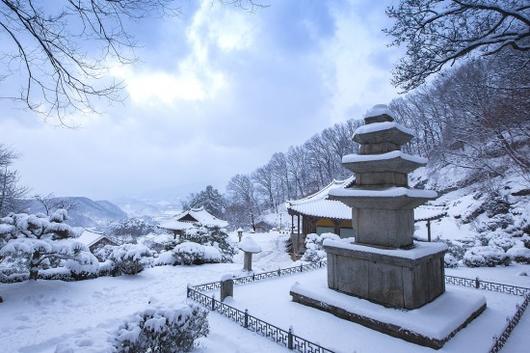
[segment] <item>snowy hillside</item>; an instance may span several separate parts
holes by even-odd
[[[526,239],[530,233],[530,188],[525,180],[521,176],[512,174],[505,177],[490,177],[475,173],[465,169],[452,166],[447,166],[440,168],[433,166],[419,169],[410,176],[411,185],[437,190],[439,195],[438,199],[430,203],[445,206],[448,216],[432,223],[432,230],[433,238],[460,240],[482,239],[486,244],[489,239],[497,237],[510,238],[515,240]],[[424,225],[418,224],[415,236],[426,237],[426,229]]]
[[[69,218],[68,223],[74,226],[91,227],[96,227],[104,225],[110,222],[117,221],[127,218],[127,215],[121,208],[110,202],[105,200],[97,201],[92,200],[86,197],[56,197],[49,200],[53,203],[68,205],[69,211]],[[25,200],[25,212],[34,213],[45,212],[44,206],[39,201],[33,200]]]

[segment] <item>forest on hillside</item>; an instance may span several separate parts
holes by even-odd
[[[446,71],[430,82],[390,102],[389,106],[399,122],[412,129],[416,137],[405,147],[409,152],[428,157],[430,169],[451,165],[465,169],[470,180],[486,180],[493,177],[518,174],[526,184],[530,186],[530,120],[528,116],[530,109],[530,59],[527,53],[507,49],[495,56],[479,57],[465,62]],[[291,146],[287,151],[274,153],[269,162],[256,168],[251,174],[236,174],[229,181],[224,194],[210,186],[198,193],[190,195],[183,206],[188,207],[204,206],[217,216],[227,218],[232,224],[251,226],[264,211],[276,211],[279,205],[288,200],[296,199],[315,192],[335,179],[342,179],[350,176],[350,172],[341,166],[342,156],[356,152],[356,144],[351,140],[355,129],[363,123],[362,117],[353,117],[348,120],[323,130],[299,146]]]

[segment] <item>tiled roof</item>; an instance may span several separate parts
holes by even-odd
[[[186,222],[174,221],[176,220],[172,220],[160,224],[160,228],[171,230],[177,230],[177,231],[181,230],[185,230],[191,227],[193,227],[192,223]]]
[[[179,221],[188,214],[195,219],[196,219],[199,224],[206,226],[215,226],[223,228],[228,226],[228,222],[223,220],[219,219],[211,214],[202,207],[198,208],[193,208],[176,216],[175,220]]]
[[[343,203],[339,201],[334,200],[320,199],[304,202],[303,203],[292,205],[288,208],[294,211],[303,215],[319,217],[336,219],[345,220],[351,220],[352,216],[352,212],[351,208],[347,206]]]

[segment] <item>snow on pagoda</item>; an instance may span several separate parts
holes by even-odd
[[[426,164],[427,159],[402,152],[400,148],[414,137],[412,131],[395,122],[392,112],[384,105],[376,105],[364,116],[365,125],[357,128],[352,139],[360,145],[359,154],[343,156],[343,166],[355,174],[355,183],[349,187],[335,188],[329,191],[329,199],[340,201],[351,208],[351,221],[355,238],[333,240],[328,238],[323,244],[327,254],[327,289],[318,286],[297,284],[290,290],[294,301],[329,312],[337,316],[362,324],[379,331],[433,348],[441,348],[452,336],[487,308],[483,295],[470,295],[457,292],[445,293],[444,257],[447,247],[444,243],[418,242],[413,240],[414,226],[414,208],[438,196],[435,191],[409,188],[408,183],[408,173]],[[436,323],[432,314],[436,310],[449,311],[459,307],[459,314],[440,325],[444,327],[433,335],[420,328],[410,326],[416,314],[425,315],[427,322]],[[393,316],[400,316],[402,324],[396,325],[385,319]],[[366,306],[366,300],[378,305]]]

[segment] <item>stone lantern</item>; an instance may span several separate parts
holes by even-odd
[[[243,229],[240,227],[239,227],[236,232],[237,232],[238,237],[239,241],[240,243],[243,235]]]
[[[248,271],[252,271],[252,254],[260,253],[262,250],[260,246],[250,237],[246,235],[241,241],[238,248],[244,252],[244,266],[243,270]]]

